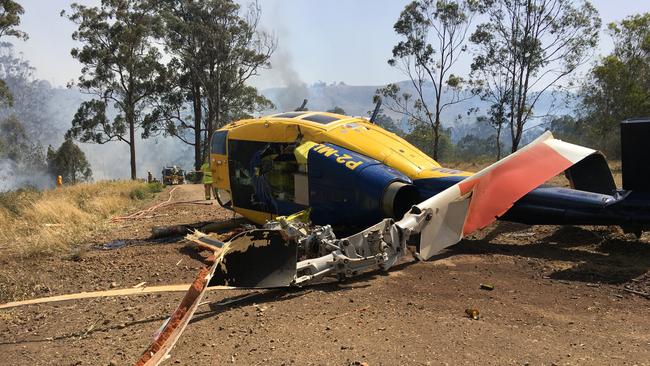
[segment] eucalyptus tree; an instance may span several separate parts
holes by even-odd
[[[166,48],[173,58],[168,67],[168,93],[159,105],[158,112],[166,120],[165,132],[194,147],[195,153],[195,168],[199,168],[207,153],[207,146],[214,130],[230,120],[246,116],[257,111],[272,107],[271,102],[259,94],[257,90],[246,83],[261,70],[270,66],[269,59],[276,46],[275,38],[258,29],[261,8],[255,1],[244,10],[232,0],[207,0],[203,1],[181,0],[154,0],[159,6],[159,13],[165,25],[162,35]],[[191,113],[187,110],[191,102]]]
[[[416,0],[407,5],[401,13],[393,28],[400,37],[400,41],[392,49],[392,58],[388,60],[388,64],[399,69],[408,77],[408,87],[414,93],[404,90],[399,84],[391,84],[377,90],[376,97],[382,97],[385,108],[406,116],[417,126],[423,125],[431,128],[433,144],[431,151],[434,159],[438,159],[441,130],[441,114],[448,107],[472,97],[469,93],[464,93],[462,89],[464,80],[452,72],[461,54],[466,51],[465,41],[473,18],[475,5],[473,1],[429,0]],[[433,97],[428,96],[428,89],[433,89]]]
[[[172,58],[167,65],[166,93],[158,100],[157,111],[164,122],[164,132],[179,139],[184,143],[194,147],[194,166],[197,171],[203,162],[203,146],[205,142],[202,136],[206,131],[203,127],[203,89],[200,81],[204,67],[204,58],[201,53],[203,44],[204,31],[201,25],[201,13],[205,8],[205,2],[201,2],[186,0],[153,0],[156,4],[158,15],[164,25],[160,36],[167,52]]]
[[[24,9],[18,2],[11,0],[0,0],[0,41],[7,37],[13,37],[22,40],[28,40],[28,34],[18,28],[21,22],[20,18],[24,13]],[[11,92],[5,82],[3,77],[0,81],[0,106],[11,106],[13,102],[13,97]]]
[[[258,94],[256,89],[246,84],[250,79],[258,74],[261,69],[270,67],[270,58],[276,47],[277,42],[275,37],[259,29],[259,22],[261,15],[261,8],[257,2],[251,2],[245,12],[241,14],[239,5],[230,0],[209,2],[211,6],[204,14],[204,22],[206,31],[205,46],[202,53],[205,58],[205,67],[201,80],[206,95],[207,117],[205,124],[207,131],[207,141],[210,141],[214,130],[231,120],[258,111],[273,107],[269,100]]]
[[[141,137],[146,138],[156,131],[156,115],[152,111],[152,103],[159,95],[164,87],[165,69],[161,62],[161,52],[153,41],[159,28],[158,19],[155,15],[155,9],[150,2],[134,0],[102,0],[100,6],[90,7],[75,3],[71,5],[71,13],[62,12],[62,16],[66,17],[77,25],[77,30],[72,34],[72,39],[81,43],[81,47],[72,49],[70,54],[82,64],[81,75],[74,84],[83,92],[93,96],[91,100],[82,103],[73,118],[72,126],[65,135],[81,141],[102,144],[114,141],[119,141],[128,144],[130,152],[130,171],[132,179],[136,179],[136,131],[141,131]]]
[[[650,115],[650,13],[631,15],[619,22],[608,24],[608,32],[613,41],[614,47],[612,52],[598,61],[591,70],[583,84],[580,93],[582,100],[582,122],[579,126],[582,134],[590,139],[589,143],[594,144],[611,156],[617,156],[620,152],[620,140],[618,136],[619,123],[623,120],[635,117],[644,117]]]
[[[513,153],[518,149],[526,123],[533,117],[536,105],[542,95],[560,84],[561,80],[571,74],[581,65],[588,61],[598,43],[601,22],[597,11],[587,0],[484,0],[479,6],[487,21],[478,25],[469,40],[477,47],[472,66],[473,74],[484,82],[479,87],[482,96],[496,104],[495,110],[499,111],[501,117],[505,116],[510,132]]]

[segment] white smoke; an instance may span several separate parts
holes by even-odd
[[[273,102],[276,104],[276,108],[281,111],[291,111],[301,106],[304,99],[309,99],[309,89],[307,85],[301,78],[293,66],[293,60],[291,54],[287,52],[284,48],[278,48],[271,58],[271,65],[274,75],[284,87],[278,90],[272,97]]]
[[[46,116],[37,126],[31,120],[20,120],[25,125],[29,136],[33,143],[40,143],[45,151],[50,144],[56,150],[64,140],[64,134],[71,126],[71,122],[80,104],[90,98],[76,89],[51,88],[43,86],[39,91],[48,93],[39,108],[39,112]],[[192,147],[173,137],[154,137],[144,140],[137,136],[136,141],[136,158],[137,176],[145,179],[149,170],[155,176],[159,176],[163,166],[176,165],[184,169],[192,169],[193,159],[193,151]],[[84,153],[91,166],[93,174],[93,180],[122,179],[130,179],[130,163],[129,146],[125,143],[116,141],[103,144],[80,143],[76,142]],[[41,189],[53,187],[55,183],[54,179],[42,169],[36,171],[12,160],[6,159],[0,159],[0,192],[30,186]],[[26,115],[17,113],[18,118]],[[5,111],[0,117],[5,114],[10,113]],[[39,132],[34,131],[38,127]]]
[[[19,165],[14,160],[6,159],[0,159],[0,192],[3,192],[17,189],[29,186],[39,189],[45,189],[55,187],[55,181],[44,170],[35,170]]]
[[[273,101],[277,111],[292,111],[300,107],[304,99],[309,99],[309,90],[308,86],[301,78],[299,74],[294,67],[292,54],[286,45],[286,41],[292,36],[284,24],[286,16],[281,8],[276,3],[270,2],[270,4],[276,5],[269,8],[270,14],[269,18],[274,21],[270,24],[266,23],[266,27],[271,29],[263,29],[266,33],[273,34],[277,37],[278,41],[277,47],[271,56],[270,60],[271,68],[267,70],[261,70],[259,77],[251,81],[254,86],[265,89],[265,96]]]
[[[145,179],[149,171],[156,177],[160,179],[161,171],[164,166],[176,165],[180,168],[187,170],[193,169],[193,147],[183,143],[175,137],[155,137],[144,140],[138,137],[136,141],[136,158],[137,176]],[[81,148],[85,153],[93,171],[94,180],[117,179],[130,179],[130,159],[129,146],[122,142],[111,142],[104,144],[80,144]]]

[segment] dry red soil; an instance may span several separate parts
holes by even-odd
[[[210,291],[196,314],[165,364],[176,365],[359,365],[513,364],[518,365],[650,365],[650,300],[636,293],[650,293],[650,233],[638,239],[610,227],[582,227],[528,226],[498,223],[475,234],[428,262],[417,262],[409,258],[388,273],[372,272],[344,283],[333,282],[296,289],[259,291],[244,300],[221,306],[218,302],[255,291]],[[191,283],[208,253],[198,253],[181,238],[147,240],[152,226],[223,220],[233,215],[215,205],[172,205],[157,211],[155,217],[116,224],[110,233],[95,237],[83,255],[42,257],[28,260],[0,257],[0,277],[4,282],[0,302],[71,293],[129,287],[145,281],[149,285]],[[152,341],[154,334],[183,298],[183,292],[77,300],[0,310],[0,365],[131,365]],[[201,199],[202,186],[185,185],[175,192],[173,200]],[[99,249],[104,243],[125,239],[127,246],[112,250]],[[468,308],[479,309],[480,320],[470,320],[464,312]],[[493,291],[479,289],[481,283],[494,285]]]

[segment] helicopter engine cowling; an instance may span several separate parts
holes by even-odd
[[[311,209],[311,220],[315,224],[347,225],[351,223],[366,225],[375,223],[385,217],[401,218],[410,207],[420,201],[420,195],[417,188],[409,177],[377,160],[333,144],[326,143],[313,146],[308,153],[309,202]]]

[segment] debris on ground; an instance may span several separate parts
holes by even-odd
[[[210,268],[206,267],[201,268],[199,272],[180,304],[172,314],[165,322],[153,342],[143,354],[140,359],[136,362],[135,366],[144,366],[148,365],[153,366],[159,365],[167,356],[178,340],[200,304],[203,297],[208,289],[208,285],[216,269],[222,262],[226,253],[230,247],[226,244],[214,249],[213,255],[217,256]]]
[[[475,320],[479,320],[480,315],[479,314],[479,309],[469,308],[465,310],[466,315],[471,319]]]
[[[153,366],[158,365],[164,360],[179,338],[199,305],[206,291],[211,276],[215,268],[219,262],[215,262],[212,268],[202,268],[186,294],[180,304],[172,314],[169,319],[166,320],[162,329],[151,344],[135,364],[137,366],[142,366],[149,365]]]
[[[624,285],[624,290],[631,293],[650,299],[650,293],[642,291],[636,290],[627,285],[625,287]]]
[[[494,286],[490,284],[482,284],[484,283],[480,284],[480,289],[491,291],[494,290]]]
[[[151,230],[151,239],[158,239],[167,237],[180,236],[188,234],[197,231],[204,233],[219,233],[232,230],[240,227],[250,222],[246,219],[241,217],[236,218],[233,218],[216,222],[202,222],[193,224],[189,224],[166,226],[154,226]]]
[[[486,237],[494,226],[462,242],[439,259],[414,265],[404,264],[389,276],[376,272],[344,283],[325,283],[306,290],[265,290],[249,295],[249,290],[209,291],[202,301],[212,306],[199,309],[166,364],[224,365],[235,359],[237,364],[362,364],[424,364],[435,357],[435,362],[450,364],[480,363],[481,357],[489,357],[496,365],[521,360],[535,364],[594,364],[643,363],[650,358],[647,320],[641,309],[647,306],[647,299],[624,290],[626,286],[634,291],[650,292],[648,235],[626,247],[596,240],[579,240],[589,228],[577,227],[569,232],[557,226],[537,227],[530,227],[535,237]],[[7,301],[85,291],[66,298],[73,301],[55,303],[0,310],[0,350],[5,364],[50,364],[97,363],[132,364],[151,343],[151,336],[178,304],[204,261],[203,256],[188,250],[185,241],[173,241],[163,245],[148,238],[152,226],[231,218],[229,211],[207,206],[188,211],[171,205],[168,216],[157,216],[158,221],[138,220],[96,237],[93,243],[103,243],[123,237],[145,245],[128,245],[119,251],[89,251],[81,263],[54,256],[17,262],[4,261],[0,269],[0,298]],[[489,283],[500,288],[477,297],[475,285]],[[196,196],[203,195],[203,187],[181,186],[174,198],[187,199],[181,190],[196,188]],[[458,309],[478,308],[480,320],[476,322]],[[431,353],[431,339],[438,339],[443,352]],[[128,288],[103,291],[112,280]],[[322,337],[318,348],[307,348],[314,336]],[[487,355],[466,352],[473,347],[492,351]],[[129,286],[147,280],[147,287],[134,289]],[[90,299],[100,293],[120,297]],[[37,285],[47,286],[48,290],[35,289]],[[487,315],[490,326],[482,326]],[[467,321],[458,321],[461,316],[469,317]],[[403,306],[410,301],[418,306]],[[125,291],[139,296],[125,296]]]
[[[632,279],[626,284],[624,286],[624,290],[627,292],[633,293],[637,295],[645,297],[650,299],[650,273],[646,273],[642,275]]]
[[[126,246],[127,242],[124,240],[113,240],[113,241],[106,243],[102,246],[102,249],[107,250],[112,250],[121,248],[125,246]]]

